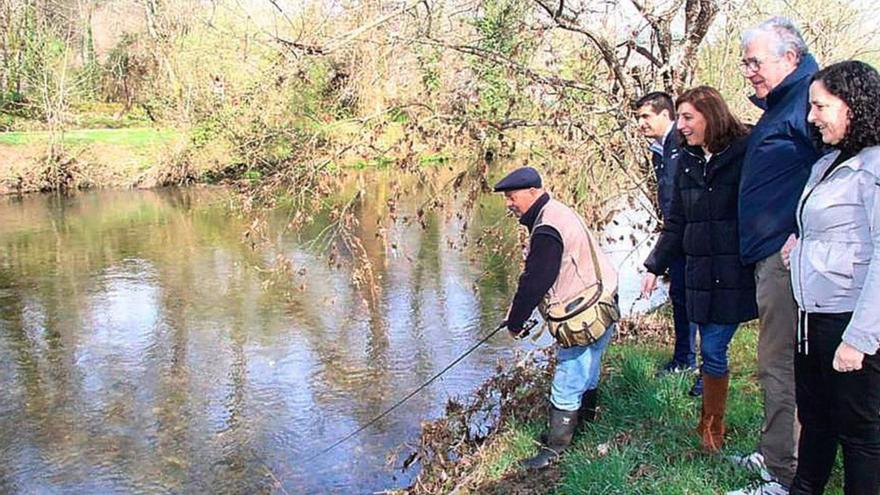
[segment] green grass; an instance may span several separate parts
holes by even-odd
[[[601,398],[602,416],[564,460],[562,468],[564,474],[558,492],[565,493],[628,494],[715,494],[746,484],[750,479],[748,473],[733,468],[720,456],[703,454],[693,430],[698,421],[700,401],[686,395],[694,376],[682,373],[655,380],[654,374],[666,353],[647,347],[621,347],[612,349],[606,357],[608,375]],[[723,454],[747,452],[754,448],[761,419],[751,387],[742,387],[749,378],[734,370],[728,410],[738,412],[729,419],[736,424],[729,435]],[[744,340],[743,335],[749,330],[740,333],[739,340]]]
[[[755,323],[740,328],[730,346],[731,380],[726,420],[728,428],[725,445],[720,455],[703,454],[694,430],[699,418],[700,400],[686,395],[695,377],[691,374],[679,374],[657,379],[653,374],[668,357],[668,349],[646,345],[612,345],[604,358],[603,380],[600,389],[600,417],[578,436],[560,462],[561,478],[558,485],[536,493],[583,494],[666,494],[670,495],[693,494],[714,495],[741,488],[756,478],[749,472],[732,466],[723,456],[752,452],[756,446],[762,419],[762,397],[756,379],[756,359],[757,329]],[[515,461],[532,455],[537,451],[537,436],[543,424],[515,425],[501,440],[500,453],[483,469],[488,477],[496,479],[506,470],[515,469]],[[842,494],[839,462],[826,494]]]
[[[428,154],[424,155],[419,158],[419,164],[423,166],[437,165],[441,165],[446,163],[451,159],[448,155],[440,153],[441,154]]]
[[[178,132],[172,129],[157,130],[153,128],[125,128],[121,129],[84,129],[68,131],[64,133],[63,139],[66,144],[102,144],[127,146],[137,148],[146,147],[166,142],[174,138]],[[0,133],[0,144],[15,145],[25,145],[36,144],[48,141],[50,134],[44,131],[35,132],[14,132]]]

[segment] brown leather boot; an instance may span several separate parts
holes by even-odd
[[[717,452],[722,448],[726,427],[724,421],[728,390],[729,374],[719,377],[703,376],[704,385],[702,418],[697,430],[701,437],[701,447],[708,452]]]

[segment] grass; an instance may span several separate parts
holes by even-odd
[[[609,494],[637,493],[668,494],[716,494],[745,484],[751,479],[747,473],[733,468],[719,456],[702,454],[693,428],[698,421],[700,401],[686,396],[694,375],[681,374],[659,379],[652,378],[665,353],[646,347],[623,347],[611,351],[607,357],[609,375],[602,398],[603,413],[600,421],[589,430],[562,465],[563,477],[559,487],[559,493],[586,493]],[[760,412],[756,407],[753,387],[743,386],[750,378],[734,371],[728,407],[732,429],[724,454],[749,452],[754,447],[761,420]],[[749,340],[747,335],[748,331],[740,333],[740,340]]]
[[[756,379],[756,361],[757,327],[754,323],[739,328],[731,345],[731,385],[727,407],[728,432],[725,445],[720,455],[704,454],[694,430],[698,420],[701,400],[686,395],[695,376],[688,374],[679,374],[657,379],[653,374],[668,357],[668,348],[644,344],[612,345],[604,358],[603,380],[600,389],[600,416],[575,441],[560,461],[558,481],[546,487],[534,486],[523,492],[521,487],[510,492],[523,493],[593,494],[601,495],[624,494],[697,494],[714,495],[741,488],[757,478],[749,472],[732,466],[724,457],[728,455],[749,453],[756,447],[762,419],[762,397]],[[496,439],[476,468],[484,482],[470,493],[481,493],[486,486],[497,487],[505,478],[515,478],[516,462],[537,452],[539,434],[543,424],[514,424]],[[842,494],[839,462],[826,493],[830,495]]]
[[[169,129],[158,130],[153,128],[123,128],[121,129],[85,129],[73,130],[65,132],[63,138],[65,144],[104,144],[139,148],[152,146],[170,141],[179,133],[175,130]],[[0,133],[0,144],[13,145],[33,145],[47,142],[50,136],[49,132],[41,131],[34,132],[14,132]]]

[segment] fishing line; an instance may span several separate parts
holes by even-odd
[[[471,347],[439,372],[384,411],[359,428],[348,434],[304,461],[302,462],[307,463],[316,459],[327,453],[348,440],[362,432],[389,414],[432,383],[448,371],[465,358],[481,345],[485,343],[502,329],[506,327],[506,320],[496,328]],[[525,325],[522,333],[516,338],[521,339],[526,337],[531,329],[537,324],[537,320],[530,320]]]

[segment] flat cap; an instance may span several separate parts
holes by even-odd
[[[542,180],[538,172],[533,167],[521,167],[511,172],[494,185],[494,192],[500,192],[523,189],[534,188],[542,188]]]

